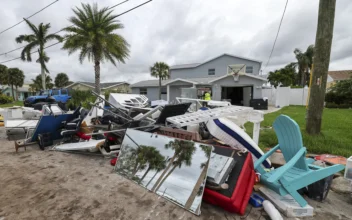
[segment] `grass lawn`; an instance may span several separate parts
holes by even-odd
[[[309,136],[305,131],[305,118],[306,110],[304,106],[287,106],[278,111],[264,115],[264,120],[261,124],[261,128],[272,126],[275,118],[281,114],[287,115],[297,122],[301,129],[303,137],[303,143],[309,153],[314,153],[318,154],[325,153],[340,155],[347,157],[352,156],[352,109],[324,109],[321,134],[316,136]],[[262,129],[260,132],[259,145],[262,149],[275,146],[277,143],[277,138],[273,129]],[[245,123],[246,131],[252,136],[253,123]]]
[[[5,104],[0,104],[0,108],[8,107],[17,106],[23,106],[23,101],[16,101],[11,103]]]

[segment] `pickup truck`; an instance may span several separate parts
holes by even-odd
[[[27,107],[33,107],[34,104],[39,103],[46,102],[48,101],[48,97],[55,99],[55,102],[64,104],[72,97],[69,95],[69,91],[65,88],[61,88],[63,89],[55,89],[45,90],[40,92],[39,95],[27,97],[24,101],[24,106]]]

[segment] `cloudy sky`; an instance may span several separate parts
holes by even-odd
[[[150,78],[148,71],[149,67],[156,61],[164,61],[170,65],[197,62],[201,62],[207,59],[226,53],[262,60],[264,67],[268,59],[286,1],[282,0],[268,0],[264,1],[252,0],[154,0],[146,5],[120,17],[120,21],[124,24],[125,28],[119,32],[130,43],[130,57],[125,64],[120,64],[116,67],[108,63],[103,63],[101,69],[102,82],[121,81],[135,82]],[[279,37],[270,63],[263,73],[283,66],[295,60],[293,51],[296,47],[304,50],[315,41],[319,1],[290,0],[288,6]],[[349,23],[352,12],[352,0],[338,0],[337,3],[330,70],[352,69],[352,27]],[[69,56],[66,51],[62,51],[60,44],[47,49],[47,53],[51,59],[48,65],[53,79],[58,72],[66,72],[72,81],[94,81],[93,63],[87,61],[82,64],[79,63],[77,53]],[[0,0],[2,6],[0,10],[1,30],[5,29],[20,21],[23,17],[27,17],[53,1],[54,0]],[[61,0],[30,19],[36,25],[42,22],[52,24],[51,32],[55,32],[70,24],[68,19],[72,14],[71,7],[80,6],[80,0]],[[14,39],[19,35],[30,33],[29,28],[23,23],[0,35],[0,54],[21,46],[17,44]],[[38,63],[29,63],[17,60],[4,64],[10,67],[18,67],[23,70],[28,81],[41,71]],[[131,0],[113,10],[117,15],[145,1],[142,0]],[[20,56],[19,50],[0,57],[0,62]],[[114,0],[99,0],[99,6],[111,6],[119,2]],[[84,3],[92,3],[94,0],[83,0]]]

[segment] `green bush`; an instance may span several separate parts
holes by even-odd
[[[326,102],[329,103],[327,106],[339,106],[335,108],[348,108],[352,106],[352,79],[348,79],[350,80],[345,80],[337,82],[334,86],[330,88],[330,91],[326,94],[325,99]],[[332,105],[332,103],[334,104],[336,105]],[[329,108],[333,108],[335,107],[331,107]]]
[[[96,99],[96,97],[90,93],[92,92],[90,91],[72,90],[71,93],[71,98],[67,103],[67,108],[72,110],[76,108],[81,104],[82,107],[88,109],[92,108],[91,107],[89,104],[91,101],[93,104]]]
[[[345,109],[352,108],[352,104],[350,103],[342,104],[338,104],[331,102],[327,102],[325,105],[326,108],[336,108]]]
[[[13,102],[13,98],[12,97],[1,94],[0,95],[0,104],[5,104]]]

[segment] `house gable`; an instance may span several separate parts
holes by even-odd
[[[255,75],[259,75],[259,73],[261,66],[261,62],[255,60],[251,60],[246,58],[238,57],[232,55],[224,54],[224,55],[217,57],[205,62],[189,68],[175,68],[177,69],[171,67],[170,72],[170,78],[172,79],[181,78],[185,79],[190,78],[197,78],[213,76],[219,77],[227,74],[227,69],[228,65],[237,64],[244,64],[252,70],[251,74]]]

